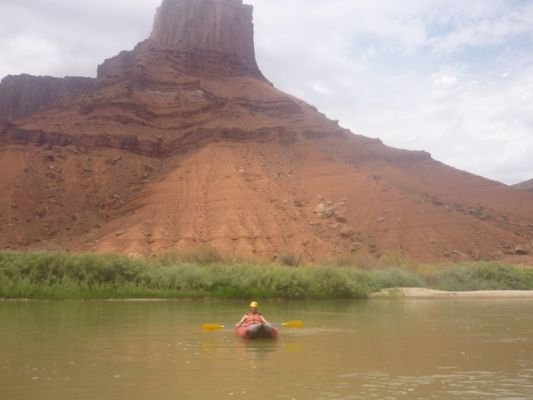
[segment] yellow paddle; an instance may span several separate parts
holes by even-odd
[[[299,320],[291,320],[293,321],[289,321],[282,323],[273,323],[270,325],[275,326],[283,326],[293,328],[300,328],[304,326],[304,325],[303,321]],[[226,324],[226,325],[214,323],[206,323],[201,326],[205,330],[215,330],[233,327],[235,327],[235,324]]]
[[[289,321],[282,323],[275,323],[271,325],[278,326],[283,326],[293,328],[300,328],[304,326],[304,322],[301,320],[291,320],[293,321]]]
[[[206,323],[202,325],[202,328],[205,330],[216,330],[221,329],[232,326],[230,325],[224,325],[212,323]],[[234,324],[233,326],[235,326]]]

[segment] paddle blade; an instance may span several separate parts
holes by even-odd
[[[203,324],[202,327],[205,330],[214,330],[223,329],[227,326],[224,325],[211,323],[205,323],[207,324]]]
[[[304,326],[304,325],[303,321],[299,320],[292,320],[294,321],[289,321],[282,323],[282,327],[283,326],[294,328],[300,328]]]

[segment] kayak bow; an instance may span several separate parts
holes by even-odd
[[[276,339],[278,335],[278,330],[269,324],[259,323],[261,324],[253,324],[245,326],[241,326],[236,328],[236,334],[240,337],[244,339]]]

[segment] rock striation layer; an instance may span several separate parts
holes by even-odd
[[[152,35],[130,51],[125,51],[99,65],[97,80],[88,80],[75,91],[65,89],[67,80],[56,80],[39,97],[36,89],[13,89],[7,84],[0,87],[0,98],[8,107],[9,122],[0,120],[0,169],[10,173],[0,174],[0,248],[56,248],[147,255],[208,245],[232,254],[276,258],[286,254],[306,260],[318,260],[355,254],[358,260],[372,260],[406,254],[412,258],[428,260],[503,259],[526,262],[533,252],[533,195],[451,168],[432,159],[428,153],[394,149],[377,140],[353,134],[302,101],[277,90],[258,70],[254,55],[251,8],[238,0],[164,0],[156,16]]]

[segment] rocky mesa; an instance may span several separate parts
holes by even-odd
[[[379,141],[354,134],[328,119],[314,107],[275,88],[262,74],[256,64],[253,37],[252,7],[239,0],[164,0],[157,12],[151,37],[99,65],[97,79],[70,86],[60,80],[43,90],[42,78],[8,78],[30,82],[16,87],[2,83],[0,91],[0,169],[10,172],[0,175],[0,248],[45,248],[147,255],[209,244],[225,252],[271,258],[290,253],[307,260],[319,260],[350,252],[373,258],[399,252],[421,260],[499,259],[528,260],[533,249],[533,194],[460,171],[433,160],[429,154],[390,148]]]
[[[95,79],[80,77],[67,77],[63,78],[45,77],[37,77],[24,74],[17,76],[6,76],[0,83],[0,120],[15,120],[50,108],[63,106],[68,104],[77,98],[95,89],[96,85]]]

